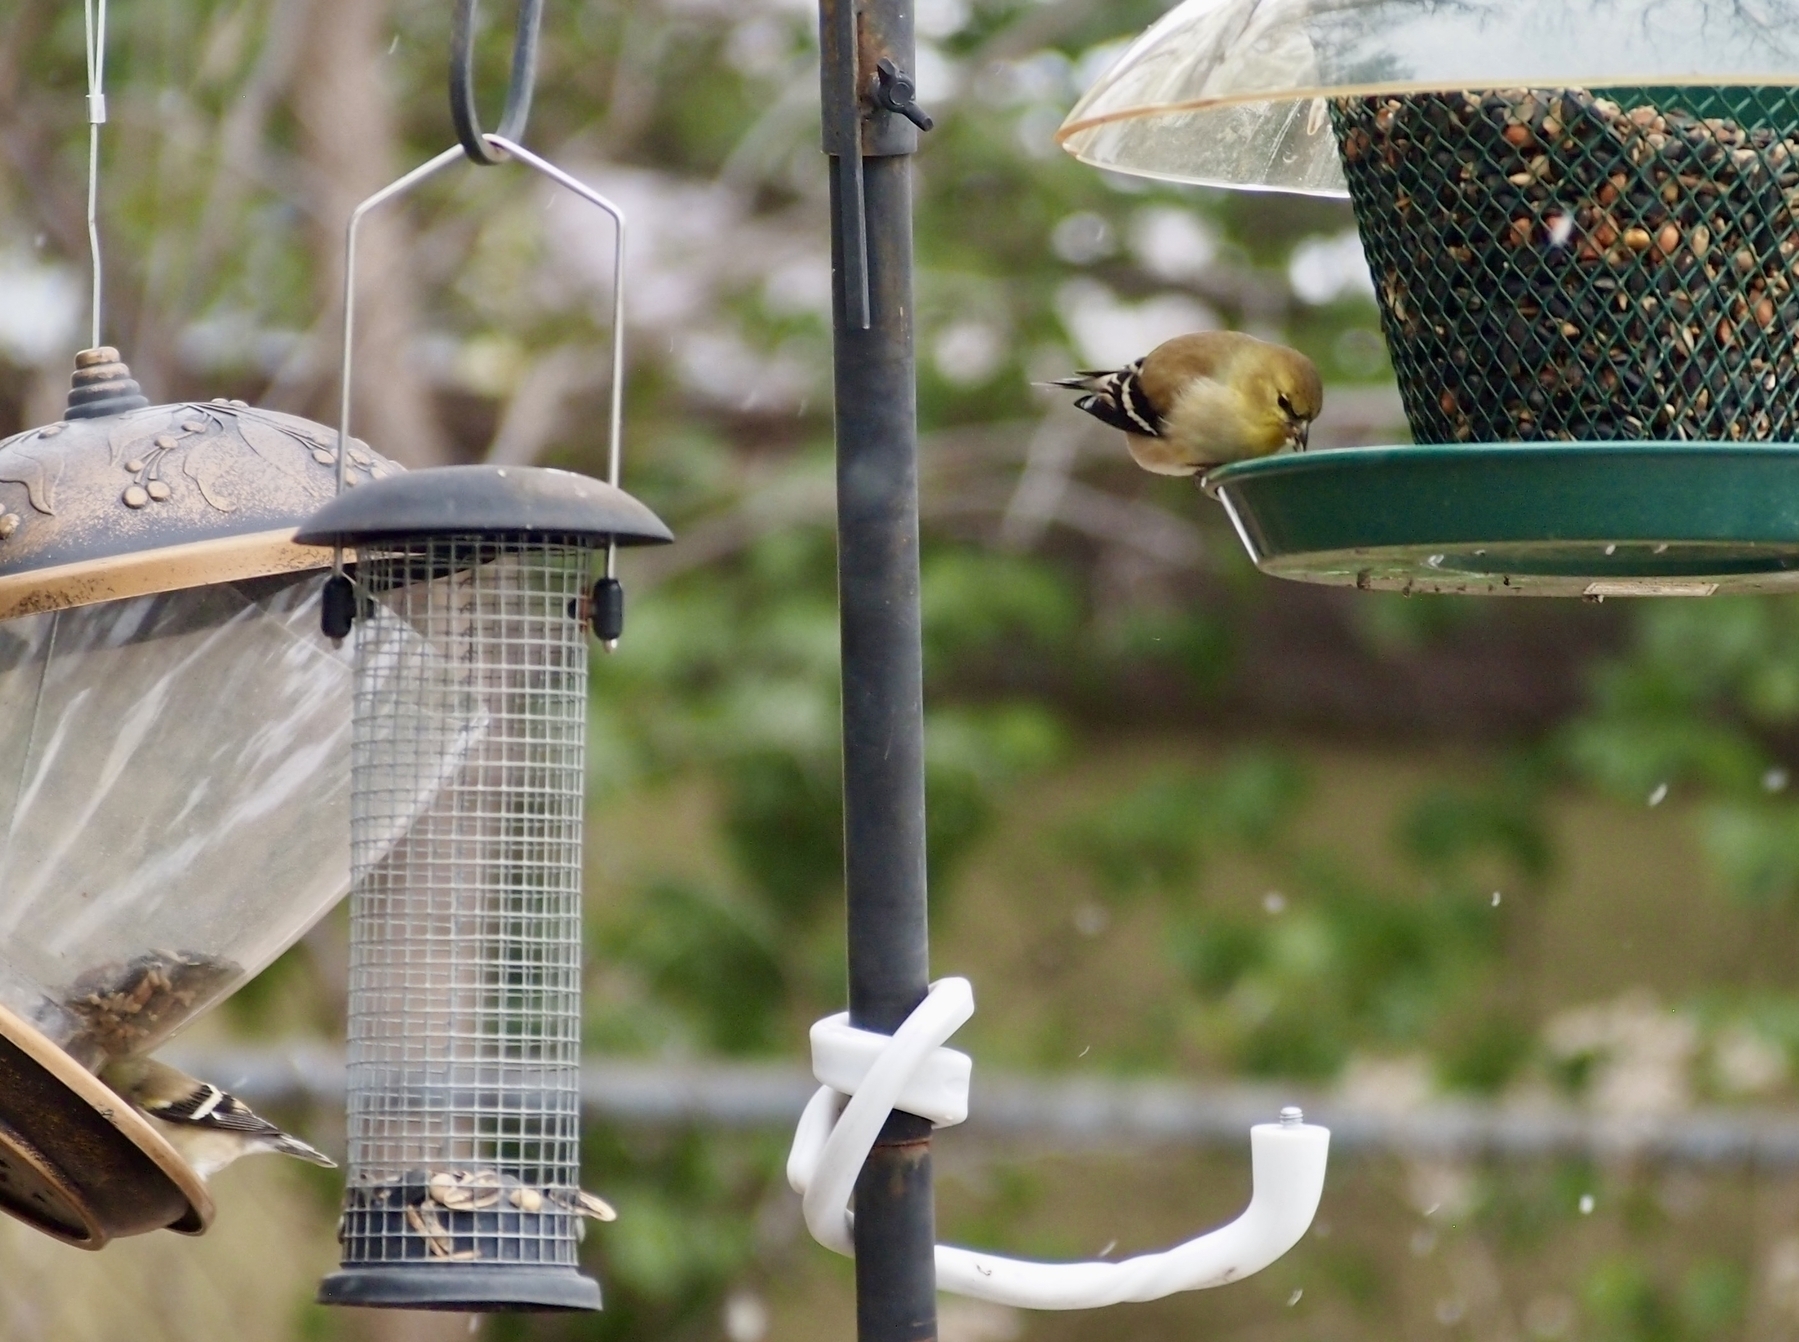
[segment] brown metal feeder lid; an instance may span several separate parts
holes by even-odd
[[[213,1220],[214,1206],[203,1181],[150,1122],[29,1023],[0,1006],[0,1210],[76,1247],[97,1251],[112,1239],[166,1228],[193,1235],[203,1234]]]
[[[331,553],[292,542],[295,528],[336,495],[336,432],[312,421],[226,399],[148,406],[115,350],[104,347],[79,354],[67,419],[0,440],[0,619],[110,600],[327,566]],[[403,470],[357,440],[350,441],[345,482],[353,487]]]

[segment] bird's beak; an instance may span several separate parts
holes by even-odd
[[[1307,448],[1309,438],[1310,422],[1302,420],[1289,423],[1288,441],[1296,451],[1304,452]]]

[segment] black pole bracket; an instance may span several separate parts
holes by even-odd
[[[890,58],[882,57],[876,65],[877,82],[873,100],[887,111],[903,116],[921,131],[930,131],[934,125],[933,119],[916,103],[916,85],[912,77],[898,68]]]
[[[824,152],[832,158],[837,200],[834,222],[843,277],[844,320],[852,329],[867,330],[871,324],[866,193],[863,158],[902,156],[917,152],[919,131],[932,129],[933,121],[917,104],[915,80],[904,69],[912,59],[913,43],[909,7],[868,3],[864,0],[821,0],[821,86]]]
[[[858,76],[859,27],[856,0],[825,0],[821,7],[821,84],[823,148],[831,160],[835,180],[837,248],[843,279],[844,322],[855,329],[868,330],[871,322],[862,136],[864,116]]]

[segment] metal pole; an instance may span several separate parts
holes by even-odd
[[[853,1025],[891,1034],[925,995],[929,978],[925,875],[922,672],[920,638],[910,162],[918,131],[893,106],[908,103],[914,49],[908,0],[820,0],[824,148],[830,156],[835,314],[834,348],[849,1004]],[[891,1114],[857,1181],[854,1197],[858,1336],[861,1342],[925,1342],[936,1337],[933,1195],[929,1121],[897,1111]]]

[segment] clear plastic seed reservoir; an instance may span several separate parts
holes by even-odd
[[[1353,203],[1415,445],[1272,459],[1222,469],[1207,479],[1260,565],[1280,575],[1370,587],[1516,594],[1690,595],[1799,586],[1799,510],[1782,503],[1799,481],[1798,423],[1789,390],[1799,346],[1799,305],[1791,281],[1799,234],[1799,66],[1787,27],[1693,2],[1593,6],[1188,0],[1138,40],[1078,105],[1061,132],[1066,148],[1096,165],[1177,180],[1348,195]]]
[[[272,960],[341,896],[348,884],[349,665],[317,635],[317,579],[281,577],[199,587],[0,622],[0,700],[10,707],[0,724],[0,811],[8,820],[0,860],[0,999],[90,1069],[116,1057],[149,1051]]]

